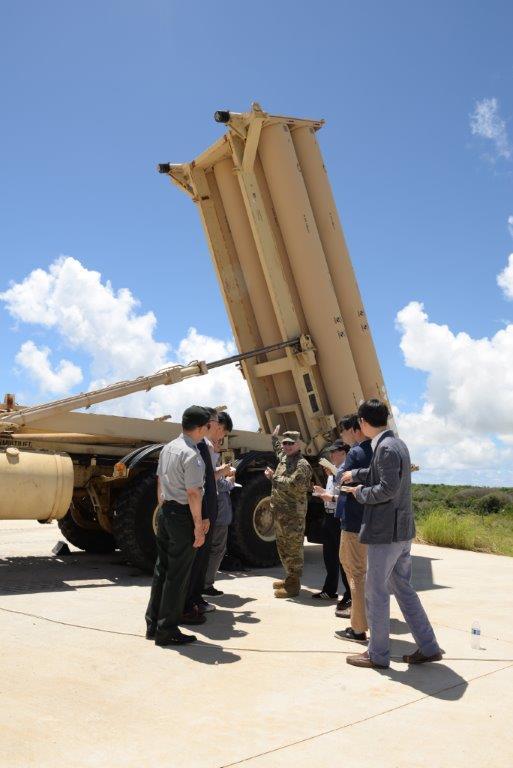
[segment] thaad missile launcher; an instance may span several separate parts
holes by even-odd
[[[354,412],[362,398],[387,399],[384,383],[317,137],[324,121],[269,115],[256,102],[248,113],[217,111],[214,119],[227,128],[221,138],[188,163],[163,163],[157,168],[197,205],[239,354],[232,358],[212,363],[197,362],[44,405],[22,410],[9,395],[0,409],[0,519],[59,520],[60,529],[72,544],[89,551],[111,551],[118,547],[134,565],[150,571],[155,557],[154,523],[157,508],[155,470],[161,445],[180,434],[180,424],[73,412],[99,402],[207,373],[210,368],[236,361],[249,388],[260,427],[259,433],[235,431],[226,441],[225,456],[236,464],[239,488],[234,493],[234,520],[230,536],[231,551],[252,565],[272,565],[277,560],[272,513],[269,505],[270,485],[262,470],[274,461],[269,434],[278,423],[285,430],[299,430],[305,443],[304,450],[322,481],[316,459],[333,437],[339,417]],[[306,536],[316,542],[323,509],[317,498],[310,499]]]

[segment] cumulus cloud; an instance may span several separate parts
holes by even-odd
[[[475,339],[463,332],[455,333],[446,325],[431,322],[421,303],[412,301],[397,314],[397,326],[401,334],[401,345],[406,365],[428,374],[423,407],[418,411],[406,412],[396,409],[395,416],[401,434],[409,443],[414,460],[420,464],[431,480],[486,482],[493,484],[505,484],[513,482],[513,471],[501,472],[500,468],[508,465],[513,457],[511,446],[513,435],[513,325],[509,325],[490,338]]]
[[[129,377],[151,372],[160,366],[168,350],[168,345],[155,340],[153,335],[156,327],[156,318],[152,311],[144,314],[136,312],[139,303],[127,288],[114,291],[109,281],[102,282],[100,273],[86,268],[76,259],[69,257],[60,257],[47,270],[37,269],[30,273],[23,281],[11,285],[9,289],[0,295],[11,315],[17,320],[49,329],[55,329],[69,347],[84,352],[90,356],[92,364],[91,374],[96,378],[116,376]]]
[[[456,333],[446,325],[432,322],[421,302],[411,302],[396,315],[406,365],[426,374],[426,389],[422,408],[415,410],[393,409],[399,431],[409,444],[413,459],[423,467],[417,479],[432,482],[468,482],[497,485],[513,483],[513,420],[513,325],[508,325],[489,338],[476,339],[464,332]],[[86,356],[90,364],[87,388],[93,388],[120,380],[150,373],[173,363],[186,364],[193,360],[213,361],[237,353],[233,340],[212,338],[191,326],[175,349],[156,338],[157,322],[153,312],[142,313],[136,298],[126,289],[116,290],[96,272],[88,269],[73,258],[60,258],[46,270],[38,269],[0,295],[12,317],[48,333],[71,350]],[[126,416],[153,418],[168,414],[178,421],[184,408],[193,403],[228,406],[238,429],[255,429],[258,425],[248,388],[239,370],[232,365],[169,387],[161,387],[97,406],[103,412]],[[64,359],[52,368],[49,349],[28,341],[23,344],[16,358],[16,364],[35,379],[43,390],[52,394],[64,394],[81,382],[81,371],[73,362]]]
[[[88,388],[96,388],[121,380],[149,374],[172,364],[186,364],[193,360],[211,361],[236,354],[234,340],[222,340],[203,335],[192,327],[174,351],[170,345],[155,338],[157,322],[154,312],[140,313],[138,300],[126,289],[114,290],[109,281],[102,281],[101,273],[85,268],[76,258],[60,257],[47,270],[36,269],[19,283],[14,283],[0,296],[12,317],[19,321],[52,331],[69,348],[87,356],[90,362],[90,377]],[[205,376],[168,387],[161,387],[98,406],[98,410],[119,415],[155,418],[168,413],[178,421],[183,410],[193,402],[228,406],[238,428],[256,429],[257,421],[248,388],[239,370],[232,365],[214,371]],[[77,367],[64,359],[53,373],[48,360],[48,349],[39,350],[32,342],[25,342],[17,355],[17,363],[31,372],[44,391],[61,394],[68,391],[79,382]],[[60,377],[62,383],[59,391],[55,388]]]
[[[501,271],[497,277],[497,283],[503,292],[505,297],[508,299],[513,300],[513,254],[510,254],[507,266]]]
[[[170,413],[173,421],[179,421],[183,410],[193,403],[215,406],[226,405],[233,418],[235,429],[258,429],[258,424],[248,387],[239,369],[234,364],[216,369],[201,377],[189,379],[183,382],[167,387],[159,387],[147,393],[139,393],[105,404],[99,410],[118,415],[154,418]],[[218,339],[199,333],[196,328],[191,327],[174,352],[172,358],[159,367],[176,363],[184,365],[194,360],[211,361],[228,357],[238,352],[233,341]]]
[[[32,340],[23,343],[15,358],[16,362],[38,386],[41,391],[54,395],[67,393],[71,389],[82,381],[83,376],[80,367],[65,359],[60,360],[58,366],[53,370],[49,359],[51,350],[47,347],[38,347]]]
[[[476,102],[474,111],[470,117],[470,126],[472,134],[476,135],[489,140],[493,142],[497,157],[501,157],[508,160],[511,156],[511,146],[507,132],[506,123],[499,113],[499,104],[496,98],[484,99]]]
[[[513,325],[509,325],[490,338],[474,339],[464,332],[453,333],[448,326],[431,323],[421,303],[411,302],[397,314],[398,327],[402,334],[400,345],[407,365],[427,373],[426,398],[433,406],[435,414],[443,417],[448,415],[480,434],[492,431],[513,432]]]

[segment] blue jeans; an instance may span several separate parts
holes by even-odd
[[[365,590],[367,618],[370,630],[370,639],[368,649],[371,660],[380,665],[389,666],[390,660],[390,593],[395,596],[405,620],[420,650],[424,655],[429,656],[439,653],[440,649],[433,630],[417,594],[411,584],[412,569],[411,556],[411,541],[369,545]]]

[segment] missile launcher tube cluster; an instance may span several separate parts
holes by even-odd
[[[370,397],[386,398],[384,382],[316,134],[323,122],[268,115],[256,103],[248,113],[218,112],[218,120],[226,125],[227,133],[192,162],[165,167],[172,181],[189,194],[198,206],[235,338],[241,352],[250,344],[265,346],[298,336],[304,339],[304,349],[274,352],[241,364],[262,429],[269,432],[278,422],[287,429],[298,429],[303,433],[308,453],[317,453],[326,443],[338,418],[355,411],[360,401]]]

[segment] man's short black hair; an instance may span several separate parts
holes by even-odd
[[[210,414],[208,410],[200,406],[193,405],[185,410],[182,416],[182,428],[186,431],[190,431],[196,428],[201,427],[206,425],[210,419]]]
[[[348,453],[351,447],[341,439],[338,439],[326,449],[328,452],[343,451]]]
[[[224,411],[220,411],[218,415],[218,419],[220,424],[224,427],[227,433],[231,433],[233,429],[233,422],[228,412]]]
[[[383,402],[377,399],[368,399],[359,406],[358,413],[358,417],[363,419],[371,426],[376,428],[381,427],[386,427],[388,423],[389,411],[388,406]]]
[[[357,414],[351,414],[341,418],[339,422],[339,429],[344,430],[359,430],[360,427]]]
[[[203,406],[204,410],[207,411],[210,417],[210,420],[214,420],[217,421],[218,419],[218,413],[215,408],[214,408],[207,406]]]

